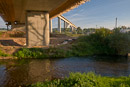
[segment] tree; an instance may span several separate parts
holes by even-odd
[[[82,34],[83,31],[82,30],[79,26],[77,29],[77,34]]]

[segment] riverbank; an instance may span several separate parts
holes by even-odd
[[[25,36],[26,38],[25,34],[26,36],[25,32],[17,31],[6,31],[4,32],[0,32],[0,59],[8,59],[12,58],[10,59],[15,58],[16,60],[16,56],[14,56],[15,53],[22,49],[29,49],[31,48],[27,48],[26,45],[26,40]],[[73,39],[77,38],[77,35],[73,35],[71,38],[71,34],[66,35],[64,34],[51,34],[50,37],[50,47],[42,46],[37,47],[33,47],[35,50],[35,48],[38,49],[36,48],[42,49],[46,49],[54,47],[56,47],[62,44],[66,44],[71,43]]]
[[[15,53],[15,57],[16,56],[19,58],[60,58],[76,56],[76,57],[91,56],[99,55],[108,56],[127,56],[130,51],[130,33],[122,33],[115,31],[112,32],[112,31],[102,28],[104,29],[98,29],[95,33],[88,36],[81,36],[76,40],[72,42],[74,43],[63,45],[62,45],[55,47],[50,47],[49,49],[45,49],[29,48],[30,49],[26,48],[20,49],[19,51]]]
[[[111,31],[107,29],[101,28],[103,29],[97,29],[95,33],[93,34],[81,36],[76,39],[74,39],[75,37],[69,37],[65,35],[55,34],[57,35],[51,35],[51,37],[57,37],[57,40],[54,40],[50,42],[53,43],[50,47],[46,47],[30,48],[21,47],[15,50],[11,55],[11,56],[19,58],[62,58],[75,56],[79,57],[88,56],[102,55],[107,56],[127,56],[130,51],[130,33],[122,33],[115,31]],[[61,38],[58,40],[58,39],[60,36]],[[69,43],[70,38],[71,40]],[[72,40],[73,38],[74,40]],[[58,41],[58,43],[56,42]],[[5,52],[7,52],[6,50]]]
[[[57,79],[59,80],[47,81],[43,83],[40,83],[40,82],[36,84],[34,84],[28,87],[130,87],[130,82],[129,84],[130,80],[130,77],[108,77],[97,75],[91,72],[92,73],[85,74],[87,73],[80,74],[82,73],[70,73],[70,76],[63,79],[64,80]]]

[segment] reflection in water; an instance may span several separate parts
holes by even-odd
[[[0,87],[4,87],[5,85],[4,86],[4,82],[6,79],[6,75],[5,66],[0,66]]]
[[[85,73],[92,71],[98,74],[100,74],[106,76],[128,76],[130,73],[130,62],[129,60],[125,58],[121,58],[99,57],[89,57],[85,58],[75,58],[57,59],[42,59],[44,60],[38,59],[34,59],[16,60],[0,60],[0,87],[13,87],[24,86],[25,84],[29,84],[38,82],[42,82],[46,80],[51,80],[57,78],[61,78],[65,76],[68,76],[70,72],[87,72]]]
[[[14,60],[16,61],[8,61],[6,65],[6,66],[3,67],[3,66],[0,67],[0,87],[2,86],[5,87],[16,87],[23,86],[25,84],[31,84],[37,82],[42,82],[47,79],[51,79],[50,68],[50,60],[29,60],[25,61],[25,64],[21,63],[23,64],[20,64],[20,60],[18,61]],[[2,76],[4,77],[1,78],[1,76]],[[6,73],[6,74],[4,73],[5,71]]]
[[[50,70],[51,72],[50,67],[50,60],[43,60],[45,61],[38,60],[34,60],[30,62],[28,67],[29,67],[28,73],[29,75],[28,76],[30,81],[34,83],[37,82],[42,82],[46,79],[50,80],[51,78],[51,74]]]

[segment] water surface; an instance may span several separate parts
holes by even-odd
[[[69,76],[69,73],[72,72],[80,72],[82,73],[87,72],[85,73],[92,71],[96,73],[96,74],[100,74],[103,76],[126,76],[130,75],[130,60],[129,58],[121,57],[120,58],[114,57],[80,57],[82,58],[72,57],[74,58],[56,59],[31,59],[13,60],[0,60],[0,87],[14,87],[23,86],[27,84],[30,84],[38,82],[42,82],[46,80],[46,79],[51,80],[58,78],[64,78],[65,76]]]

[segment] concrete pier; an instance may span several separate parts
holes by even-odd
[[[53,33],[52,26],[52,20],[50,18],[49,23],[50,34],[51,33]]]
[[[43,10],[43,12],[37,11],[28,11],[26,17],[26,28],[27,36],[26,43],[27,41],[27,46],[31,47],[34,46],[48,46],[49,44],[50,37],[49,36],[49,14],[48,12],[44,12]]]
[[[64,20],[64,30],[66,30],[66,22]]]
[[[61,20],[58,16],[58,30],[60,34],[61,32]]]
[[[75,28],[71,26],[71,31],[73,32],[74,29]]]

